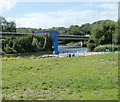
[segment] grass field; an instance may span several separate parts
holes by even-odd
[[[118,54],[105,54],[107,55],[103,55],[89,56],[83,57],[61,58],[50,58],[40,59],[32,57],[24,58],[17,57],[15,58],[3,58],[2,65],[2,69],[3,83],[2,87],[3,99],[6,100],[117,100],[118,98]]]

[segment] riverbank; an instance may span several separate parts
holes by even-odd
[[[48,54],[52,54],[54,52],[50,51],[39,51],[41,52],[29,53],[23,53],[11,54],[3,54],[2,57],[37,57],[41,55]]]
[[[2,87],[3,99],[8,100],[117,100],[118,98],[118,54],[114,53],[110,54],[108,54],[92,56],[81,57],[63,58],[51,58],[41,59],[32,57],[20,58],[22,57],[10,58],[3,58],[2,63],[2,69],[3,83]]]
[[[61,53],[57,55],[51,54],[47,54],[39,56],[38,58],[46,58],[53,57],[57,58],[66,57],[74,57],[87,56],[91,56],[105,54],[118,53],[120,53],[120,52],[93,52],[81,51],[77,51],[77,53]]]
[[[36,57],[44,55],[46,55],[50,54],[50,55],[54,53],[51,51],[38,51],[40,52],[30,53],[24,53],[10,54],[4,54],[2,55],[1,53],[2,57],[28,57],[32,56]],[[58,50],[60,54],[63,53],[76,53],[78,51],[87,51],[87,50],[86,46],[85,48],[83,48],[79,46],[71,46],[59,45],[58,48]]]

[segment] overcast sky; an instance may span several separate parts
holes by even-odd
[[[9,21],[14,20],[16,23],[18,28],[19,27],[26,27],[41,28],[46,29],[44,28],[59,27],[68,27],[71,25],[81,25],[87,23],[92,23],[95,21],[109,19],[115,21],[117,21],[118,17],[118,4],[117,0],[108,0],[91,0],[91,3],[90,0],[49,0],[49,3],[48,0],[7,0],[0,0],[0,4],[2,4],[0,7],[0,14],[4,17]]]

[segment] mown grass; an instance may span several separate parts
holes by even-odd
[[[40,59],[31,57],[25,58],[3,58],[3,62],[2,60],[3,65],[2,69],[3,83],[2,87],[3,99],[6,100],[117,100],[118,98],[118,55],[116,54],[105,54],[107,55],[103,55],[89,56],[83,57],[61,58],[50,58]]]

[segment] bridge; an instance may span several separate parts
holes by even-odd
[[[58,35],[58,40],[61,41],[65,40],[76,41],[85,41],[89,40],[89,36],[85,36],[73,35]],[[18,37],[26,35],[30,35],[33,33],[23,33],[9,32],[0,32],[0,39],[4,39],[8,36],[14,35],[12,36]]]

